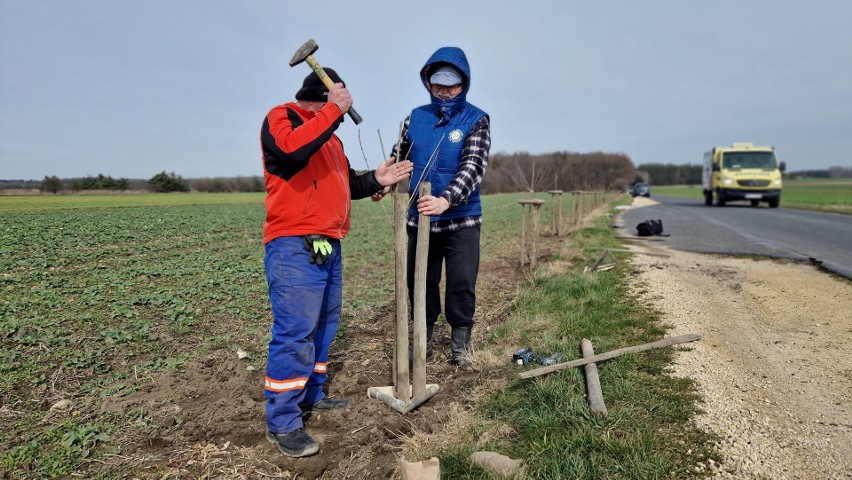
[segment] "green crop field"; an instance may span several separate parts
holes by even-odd
[[[0,197],[0,406],[0,477],[18,478],[150,476],[133,470],[133,460],[120,460],[137,452],[127,443],[157,426],[144,408],[126,416],[99,410],[100,399],[128,397],[164,373],[177,372],[207,353],[244,346],[248,371],[263,371],[271,318],[266,289],[261,238],[264,215],[263,194],[168,194],[140,195]],[[513,388],[485,401],[479,412],[485,418],[501,418],[523,433],[516,446],[517,454],[539,459],[539,472],[563,472],[573,478],[616,477],[627,462],[649,477],[667,477],[673,472],[688,472],[697,453],[706,451],[705,439],[683,421],[692,414],[694,398],[689,382],[664,375],[670,354],[662,353],[614,363],[605,373],[621,386],[613,395],[614,408],[625,408],[610,421],[586,421],[583,396],[571,382],[543,381],[532,391],[551,399],[569,398],[571,425],[583,425],[575,432],[541,444],[537,431],[526,426],[535,421],[541,430],[565,428],[565,416],[541,415],[542,403],[529,403],[525,389]],[[582,275],[582,266],[598,256],[600,245],[617,245],[605,216],[594,225],[577,232],[563,246],[571,251],[572,269],[563,276],[536,275],[518,300],[509,322],[493,331],[494,339],[506,338],[534,346],[574,351],[581,334],[597,339],[602,349],[657,339],[664,332],[651,313],[631,303],[626,280],[630,271],[627,265],[594,278]],[[344,242],[344,312],[338,349],[347,349],[346,328],[363,313],[388,307],[394,295],[392,203],[364,200],[353,202],[352,229]],[[492,260],[518,241],[519,195],[484,196],[483,262]],[[461,446],[434,454],[446,459],[448,471],[461,476],[475,470],[465,456],[477,439],[464,437]],[[526,318],[553,318],[552,326],[525,332]],[[55,414],[49,408],[63,398],[73,400],[74,410],[68,415]],[[548,225],[550,196],[543,193],[542,226]],[[570,212],[570,195],[564,195],[564,212]]]
[[[782,207],[852,214],[852,179],[786,179],[784,183],[781,203]],[[667,195],[703,199],[702,187],[698,184],[688,186],[652,186],[652,195]]]
[[[253,203],[262,205],[264,196],[260,193],[219,193],[215,194],[179,193],[162,193],[158,194],[71,195],[40,195],[0,196],[0,212],[13,212],[107,208],[134,207],[154,207],[165,206],[234,204]]]

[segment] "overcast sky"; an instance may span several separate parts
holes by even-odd
[[[287,64],[298,47],[312,37],[318,44],[317,61],[342,75],[364,120],[360,127],[347,120],[338,131],[354,168],[375,167],[383,156],[378,131],[388,152],[404,116],[429,99],[417,73],[433,51],[442,46],[459,46],[467,53],[473,77],[468,100],[491,114],[493,152],[624,152],[636,163],[700,163],[703,152],[713,146],[742,141],[773,145],[790,170],[852,166],[852,2],[848,0],[774,1],[500,1],[417,2],[389,1],[149,0],[0,0],[0,179],[41,179],[49,174],[65,178],[102,174],[118,178],[148,178],[163,170],[188,178],[262,175],[258,133],[268,109],[291,100],[310,68],[303,64],[292,68]]]

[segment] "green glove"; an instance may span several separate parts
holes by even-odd
[[[332,252],[332,248],[328,238],[322,235],[311,234],[303,237],[304,246],[311,254],[310,264],[324,265],[329,259]]]

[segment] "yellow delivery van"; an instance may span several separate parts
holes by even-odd
[[[767,202],[769,207],[777,208],[780,203],[782,188],[782,173],[785,169],[785,163],[777,161],[774,146],[756,146],[751,143],[734,143],[729,147],[715,147],[704,154],[702,177],[705,205],[723,206],[729,201],[749,201],[752,206],[758,206],[760,202]]]

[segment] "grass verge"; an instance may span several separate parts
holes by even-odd
[[[464,444],[440,451],[442,473],[449,478],[491,478],[487,472],[469,461],[471,453],[482,450],[498,452],[524,461],[527,477],[542,479],[584,478],[682,478],[694,475],[693,468],[696,463],[707,458],[719,459],[711,447],[713,438],[692,426],[689,420],[697,411],[699,400],[692,381],[670,375],[673,349],[661,349],[619,357],[598,365],[603,394],[609,411],[608,416],[591,416],[587,407],[583,372],[579,369],[564,370],[528,380],[510,380],[508,387],[484,399],[477,410],[482,422],[475,422]],[[496,345],[528,346],[546,355],[559,350],[569,359],[580,357],[579,345],[581,338],[590,338],[597,353],[660,339],[667,332],[656,311],[640,302],[631,291],[629,277],[632,270],[629,263],[621,262],[617,269],[596,273],[582,273],[583,265],[577,265],[567,274],[549,275],[540,269],[531,285],[524,290],[510,319],[492,330],[490,342]],[[580,251],[590,264],[603,248],[618,246],[618,241],[610,230],[608,217],[600,217],[594,225],[577,232],[568,248]]]

